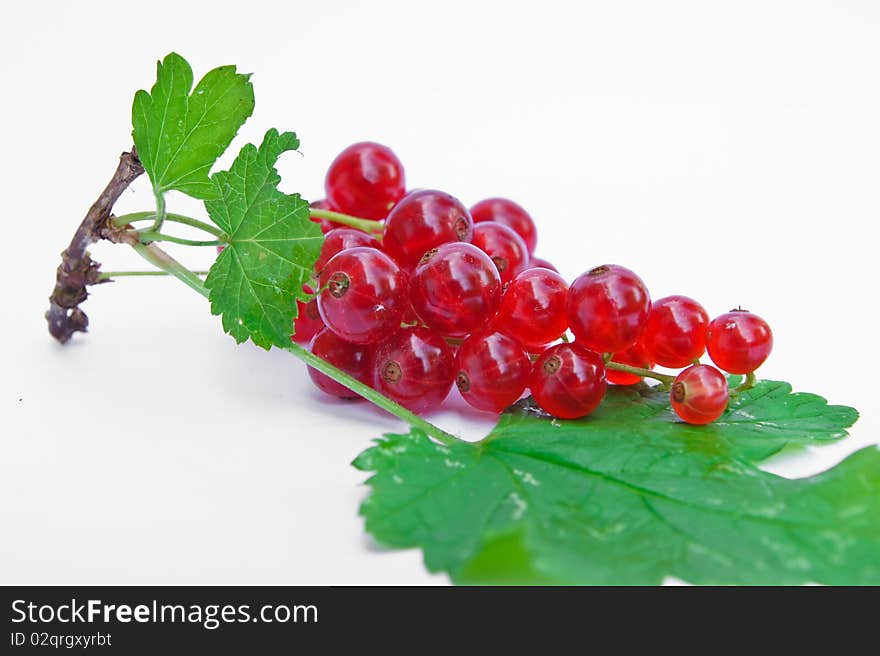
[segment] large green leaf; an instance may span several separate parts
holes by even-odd
[[[497,427],[479,444],[440,445],[416,429],[406,435],[389,435],[354,461],[358,468],[375,473],[368,481],[373,490],[361,508],[369,531],[381,542],[395,547],[421,547],[429,570],[448,572],[455,582],[654,584],[671,575],[694,583],[880,583],[880,450],[863,449],[829,471],[810,478],[790,480],[761,471],[752,462],[790,443],[818,443],[842,437],[856,416],[854,410],[828,405],[818,396],[792,394],[784,383],[764,382],[738,400],[718,424],[692,428],[674,420],[659,392],[613,389],[597,414],[580,421],[558,421],[535,415],[527,404],[503,416]]]
[[[187,61],[174,52],[157,64],[157,79],[149,94],[142,89],[135,94],[132,110],[133,136],[139,157],[158,195],[173,188],[200,199],[216,198],[217,188],[209,179],[210,169],[225,150],[254,109],[253,89],[248,75],[237,73],[235,66],[223,66],[208,72],[193,90],[193,73]]]
[[[314,263],[319,255],[323,237],[319,225],[309,220],[309,204],[297,194],[285,194],[276,188],[281,179],[274,166],[282,153],[298,148],[299,142],[295,134],[270,129],[259,148],[250,143],[244,146],[229,170],[215,173],[212,177],[219,199],[204,202],[211,220],[228,235],[229,243],[211,268],[205,283],[209,290],[212,313],[222,315],[223,328],[239,342],[249,339],[263,348],[288,345],[294,318],[297,314],[296,299],[307,300],[302,284],[309,281]]]

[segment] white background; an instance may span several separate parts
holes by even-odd
[[[657,297],[678,292],[696,297],[715,315],[740,304],[766,317],[775,330],[776,348],[761,374],[860,408],[863,418],[845,443],[772,461],[768,469],[791,477],[817,472],[880,435],[874,378],[878,326],[877,223],[880,216],[880,6],[873,2],[440,2],[170,2],[12,3],[3,9],[0,175],[5,278],[0,325],[0,583],[445,583],[446,576],[426,574],[418,551],[388,552],[370,542],[356,513],[366,488],[349,462],[373,439],[402,425],[368,406],[329,402],[313,390],[302,365],[287,354],[234,345],[200,297],[172,279],[131,279],[97,288],[85,306],[92,328],[63,348],[49,340],[42,317],[62,248],[130,144],[130,105],[134,90],[152,85],[156,60],[173,49],[188,57],[198,77],[214,66],[232,63],[253,74],[258,104],[232,150],[273,126],[298,131],[303,151],[281,161],[284,190],[321,197],[323,174],[334,155],[351,142],[368,139],[389,144],[405,162],[409,185],[445,189],[469,204],[489,195],[509,195],[530,209],[540,226],[538,254],[555,262],[568,279],[597,264],[613,261],[637,270]],[[454,403],[434,418],[440,425],[475,438],[485,433],[492,419]],[[139,258],[125,248],[98,244],[92,251],[107,269],[141,268]],[[117,212],[151,209],[146,175],[119,201]],[[169,200],[170,210],[202,216],[199,205],[175,194]],[[174,251],[197,269],[211,263],[207,249],[194,254]]]

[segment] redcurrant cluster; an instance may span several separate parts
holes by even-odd
[[[347,147],[331,164],[325,180],[326,198],[312,207],[379,222],[375,234],[320,218],[326,239],[315,267],[315,299],[300,305],[293,339],[309,343],[313,353],[413,411],[422,413],[441,404],[455,382],[463,398],[477,409],[498,413],[530,391],[538,405],[552,416],[570,419],[589,415],[603,399],[608,384],[633,385],[649,374],[669,384],[672,408],[686,423],[705,424],[717,419],[727,407],[729,392],[726,378],[717,367],[698,363],[705,350],[718,368],[734,374],[750,374],[767,359],[773,343],[770,328],[762,318],[738,309],[711,320],[702,305],[686,296],[670,296],[652,302],[644,282],[633,272],[619,265],[601,265],[581,275],[569,286],[550,263],[533,256],[537,238],[534,221],[522,207],[507,199],[491,198],[468,208],[450,194],[434,190],[406,191],[403,166],[393,152],[382,145],[364,142]],[[308,370],[317,387],[330,394],[349,399],[354,393],[314,369]],[[653,372],[654,365],[682,370],[676,377]],[[568,329],[576,339],[568,342]]]

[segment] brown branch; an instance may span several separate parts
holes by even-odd
[[[131,151],[122,153],[118,166],[112,178],[100,196],[91,207],[75,233],[68,247],[61,254],[61,261],[56,274],[56,285],[50,297],[50,306],[45,315],[50,334],[62,343],[67,342],[76,331],[85,332],[88,325],[88,317],[78,306],[88,297],[87,286],[100,283],[99,269],[100,264],[92,260],[87,250],[90,244],[101,239],[115,240],[116,232],[108,222],[113,206],[123,192],[144,170],[133,147]]]

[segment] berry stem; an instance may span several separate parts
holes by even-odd
[[[354,378],[295,343],[291,343],[283,347],[305,363],[400,419],[414,427],[422,430],[442,443],[448,445],[461,442],[461,439],[428,422],[382,394]],[[197,274],[185,267],[154,244],[143,245],[139,243],[133,245],[134,250],[148,261],[167,273],[177,278],[206,298],[209,298],[209,291]]]
[[[136,252],[153,265],[180,280],[205,297],[209,298],[209,292],[204,283],[198,275],[178,262],[164,251],[154,244],[146,244],[136,243],[131,246]]]
[[[357,217],[328,210],[324,210],[315,208],[310,208],[310,216],[314,218],[327,220],[361,230],[368,233],[373,233],[380,236],[384,230],[384,225],[382,221],[378,221]]]
[[[659,373],[651,370],[609,361],[606,364],[606,368],[624,372],[644,377],[652,378],[668,385],[675,381],[675,376]]]
[[[154,271],[152,270],[144,271],[139,270],[135,271],[109,271],[100,273],[99,277],[99,281],[110,280],[115,278],[124,277],[160,276],[165,276],[172,275],[165,271],[159,270]],[[208,271],[192,271],[195,275],[204,276],[208,274]]]
[[[754,386],[757,380],[756,376],[753,372],[749,372],[746,376],[742,383],[735,388],[729,391],[729,395],[732,396],[739,394],[746,391]]]
[[[187,225],[196,228],[220,238],[224,237],[224,233],[219,229],[214,226],[194,218],[174,213],[167,213],[165,216],[165,221]],[[131,223],[146,220],[155,220],[156,214],[157,213],[150,211],[121,215],[113,218],[113,223],[118,227],[123,227]]]

